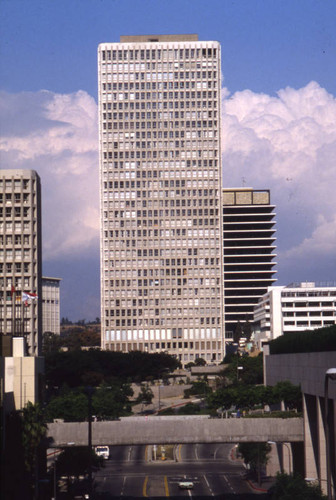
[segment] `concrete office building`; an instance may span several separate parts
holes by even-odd
[[[5,169],[0,171],[0,279],[0,331],[1,335],[22,336],[27,337],[28,355],[36,356],[40,353],[42,321],[42,302],[36,297],[41,297],[41,194],[40,178],[37,173],[32,170]]]
[[[60,284],[61,278],[42,277],[42,333],[49,332],[54,333],[52,334],[60,335]]]
[[[274,267],[276,264],[275,259],[275,207],[270,202],[270,190],[254,190],[250,188],[224,188],[222,194],[223,216],[224,279],[224,294],[225,334],[226,338],[232,338],[238,323],[253,322],[253,310],[259,299],[276,280]]]
[[[223,323],[221,185],[220,118],[220,44],[214,41],[198,41],[197,35],[154,35],[150,36],[122,36],[119,43],[101,43],[98,50],[99,88],[99,140],[100,162],[101,236],[101,294],[102,348],[126,352],[137,349],[152,352],[166,351],[185,363],[202,356],[207,362],[221,362],[225,351]]]
[[[336,324],[336,285],[326,284],[319,285],[312,282],[303,282],[298,284],[291,284],[287,286],[279,286],[269,287],[268,291],[259,300],[254,310],[254,321],[255,339],[260,345],[264,342],[274,339],[283,334],[315,329]]]

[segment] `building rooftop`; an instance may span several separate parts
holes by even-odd
[[[161,35],[132,35],[120,36],[120,43],[133,43],[156,42],[171,42],[192,41],[198,41],[198,34],[168,34],[164,35],[160,34]]]

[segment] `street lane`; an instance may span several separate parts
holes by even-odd
[[[255,497],[242,477],[245,470],[241,463],[230,459],[230,452],[233,445],[225,444],[200,444],[196,445],[176,445],[175,454],[178,461],[168,461],[146,462],[146,456],[150,455],[144,446],[122,447],[115,447],[111,451],[111,460],[105,461],[105,468],[95,473],[95,479],[97,499],[101,500],[119,498],[125,500],[145,497],[150,498],[188,498],[228,500],[246,499]],[[194,486],[193,490],[181,490],[177,484],[182,480],[192,481]]]

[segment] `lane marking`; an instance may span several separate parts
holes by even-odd
[[[124,476],[122,488],[121,492],[121,496],[125,495],[124,494],[125,485],[126,481],[126,476]]]
[[[195,447],[195,454],[196,460],[199,460],[198,451],[198,444],[196,444]]]
[[[129,447],[128,461],[132,461],[131,460],[132,447]]]
[[[210,493],[211,493],[212,496],[214,496],[214,494],[207,479],[205,475],[203,475],[204,479],[206,483]]]
[[[166,497],[167,497],[171,496],[169,494],[169,490],[167,476],[164,476],[164,485]]]
[[[147,488],[148,476],[146,476],[144,481],[143,488],[143,497],[147,497],[148,496],[147,494],[147,490],[146,492]]]
[[[235,491],[231,484],[230,483],[228,479],[224,474],[223,476],[228,485],[232,491],[234,494],[235,492]]]

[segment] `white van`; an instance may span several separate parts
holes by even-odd
[[[193,489],[194,485],[193,482],[189,481],[180,481],[178,484],[179,488],[182,489]]]
[[[95,447],[95,451],[96,455],[105,459],[109,459],[109,446],[101,445],[102,446],[97,446]]]

